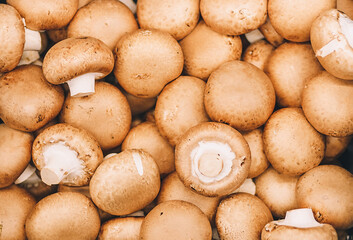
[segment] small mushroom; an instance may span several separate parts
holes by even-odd
[[[102,224],[98,237],[98,240],[128,240],[126,239],[133,240],[140,240],[139,236],[142,223],[144,221],[144,217],[126,217],[122,218],[115,218],[107,221]]]
[[[156,103],[157,97],[149,98],[143,98],[137,97],[133,95],[126,92],[127,91],[122,91],[126,98],[128,102],[131,109],[131,113],[133,116],[137,116],[141,114],[146,112],[154,107]]]
[[[259,27],[259,31],[263,34],[267,41],[275,47],[277,47],[283,43],[284,41],[283,37],[279,34],[276,31],[273,27],[271,23],[269,18],[267,18],[265,23]]]
[[[330,162],[338,158],[347,148],[353,137],[353,135],[350,135],[346,137],[338,137],[326,136],[325,139],[325,143],[326,145],[325,150],[325,154],[324,159],[326,162]]]
[[[243,61],[246,62],[250,63],[262,70],[264,70],[270,56],[274,49],[274,47],[265,40],[260,40],[253,43],[247,47],[243,55]]]

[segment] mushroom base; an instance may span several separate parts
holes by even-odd
[[[95,79],[96,79],[100,78],[101,74],[99,73],[87,73],[76,77],[66,82],[68,84],[70,91],[70,95],[73,97],[81,97],[90,95],[94,93],[95,91]]]

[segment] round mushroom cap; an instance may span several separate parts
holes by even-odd
[[[73,192],[61,192],[59,193],[55,193],[44,198],[36,204],[34,208],[27,218],[25,227],[28,239],[38,240],[75,239],[96,239],[100,228],[100,219],[96,208],[90,199],[82,194]]]
[[[353,106],[353,81],[346,81],[333,76],[327,72],[324,71],[307,81],[303,91],[302,106],[305,116],[312,126],[318,131],[323,134],[335,137],[345,137],[353,134],[353,108],[350,106]]]
[[[305,42],[310,40],[310,32],[311,26],[320,13],[326,10],[331,9],[336,7],[336,0],[313,0],[309,2],[305,0],[294,0],[290,1],[282,0],[268,0],[268,15],[272,25],[277,32],[284,38],[291,41],[296,42]]]
[[[77,10],[78,6],[78,0],[63,0],[59,1],[55,0],[45,0],[47,1],[37,0],[26,1],[20,0],[6,0],[7,4],[12,5],[20,14],[24,18],[26,22],[26,27],[33,30],[45,30],[62,28],[68,24],[75,14]]]
[[[226,123],[238,130],[243,131],[249,131],[257,128],[265,123],[272,113],[275,105],[275,92],[272,84],[269,78],[263,71],[251,64],[241,61],[234,60],[229,62],[223,63],[219,68],[212,72],[206,84],[204,101],[206,112],[213,121]]]
[[[276,171],[287,175],[298,176],[319,165],[324,156],[325,147],[324,136],[315,130],[307,120],[304,115],[302,109],[298,108],[282,108],[271,115],[265,126],[263,134],[264,148],[268,160]]]
[[[171,145],[174,146],[179,142],[182,135],[190,128],[200,123],[209,121],[204,105],[204,98],[205,82],[197,78],[189,76],[181,76],[169,84],[164,88],[158,97],[155,108],[155,121],[161,135],[166,138]]]
[[[114,49],[117,43],[123,35],[134,31],[138,29],[138,26],[134,16],[130,9],[120,1],[114,0],[95,0],[79,9],[74,17],[68,26],[67,31],[68,37],[91,37],[99,39],[107,45],[110,50]]]
[[[140,230],[143,220],[144,222],[144,217],[126,217],[122,218],[118,218],[112,219],[103,223],[100,230],[98,237],[98,240],[128,240],[126,239],[134,240],[138,240],[139,238]]]
[[[138,30],[124,35],[118,43],[114,51],[116,55],[116,62],[114,70],[114,74],[121,87],[127,92],[137,97],[150,98],[157,96],[166,84],[178,77],[181,73],[183,68],[184,60],[182,49],[176,40],[168,33],[158,30],[148,30],[140,29]]]
[[[48,82],[55,84],[60,84],[79,76],[88,73],[100,73],[95,78],[100,79],[106,76],[113,70],[114,64],[114,59],[113,54],[109,48],[101,41],[97,39],[89,37],[84,37],[82,38],[68,38],[55,44],[54,46],[49,49],[43,60],[43,73]]]
[[[49,39],[55,43],[59,42],[67,38],[67,29],[66,27],[62,27],[64,28],[50,30],[46,31],[46,33]]]
[[[201,15],[204,20],[208,26],[210,26],[213,30],[226,35],[240,35],[251,31],[256,29],[262,25],[266,21],[267,13],[267,0],[200,0],[200,9]]]
[[[64,100],[64,94],[63,89],[59,86],[54,86],[46,81],[41,67],[34,65],[25,65],[17,68],[10,72],[5,74],[0,77],[0,116],[4,123],[10,127],[21,131],[32,132],[42,127],[58,115],[62,107]]]
[[[0,229],[1,239],[26,239],[25,226],[25,222],[28,215],[32,210],[36,203],[36,202],[32,195],[25,190],[15,185],[12,185],[6,188],[0,189]]]
[[[339,157],[347,148],[349,144],[353,137],[353,135],[349,135],[351,136],[343,137],[338,137],[326,136],[325,139],[325,145],[326,143],[325,151],[325,155],[324,157],[326,161],[331,161]]]
[[[275,47],[277,47],[283,43],[284,41],[283,37],[279,34],[276,31],[273,27],[271,23],[269,18],[267,16],[266,22],[262,25],[259,27],[259,31],[263,34],[267,41]]]
[[[148,240],[161,239],[167,240],[176,239],[187,239],[210,240],[212,237],[212,228],[205,214],[197,207],[194,204],[178,200],[171,200],[159,204],[148,213],[141,226],[140,239]]]
[[[126,92],[127,91],[122,91],[126,98],[128,102],[131,109],[131,112],[132,116],[137,116],[141,114],[146,112],[154,107],[156,103],[157,97],[149,98],[143,98],[137,97]]]
[[[179,42],[184,54],[184,70],[188,75],[200,78],[206,81],[212,71],[219,67],[222,63],[233,60],[239,60],[242,52],[242,43],[239,36],[221,34],[212,30],[209,26],[208,27],[202,19],[196,26],[191,33]]]
[[[160,176],[158,167],[151,155],[142,150],[126,150],[105,160],[97,169],[90,182],[90,192],[93,202],[101,209],[113,215],[127,215],[142,209],[154,200],[158,193],[160,188]]]
[[[247,193],[236,193],[229,196],[222,200],[217,209],[216,218],[216,225],[220,238],[226,240],[260,239],[262,228],[269,222],[273,220],[273,218],[270,211],[263,201],[257,197]]]
[[[199,11],[199,0],[139,0],[137,3],[137,16],[139,24],[141,29],[158,29],[167,32],[173,36],[176,40],[180,40],[189,34],[194,28],[197,24],[199,19],[200,12]]]
[[[353,175],[342,167],[331,165],[321,165],[309,171],[300,177],[297,184],[296,195],[299,208],[311,208],[317,221],[321,223],[326,223],[330,224],[337,229],[350,229],[353,225]]]
[[[21,18],[20,14],[12,6],[4,4],[0,4],[0,28],[2,29],[0,32],[0,72],[9,72],[17,66],[20,61],[23,51],[25,40],[25,32],[24,25]]]
[[[231,193],[239,187],[247,178],[250,166],[250,151],[249,146],[243,136],[235,129],[225,124],[212,122],[201,123],[189,129],[181,138],[175,149],[175,165],[178,175],[185,186],[194,190],[200,194],[207,196],[223,196]]]
[[[0,189],[11,185],[21,174],[25,169],[29,163],[31,159],[31,154],[32,144],[34,139],[32,134],[16,130],[9,127],[4,124],[0,124],[0,182]]]
[[[246,62],[250,63],[262,70],[264,71],[266,65],[270,56],[274,49],[274,47],[265,40],[258,40],[247,47],[243,55],[243,61]]]

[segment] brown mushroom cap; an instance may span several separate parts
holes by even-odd
[[[331,224],[335,229],[350,229],[353,225],[353,175],[342,167],[331,165],[321,165],[309,171],[300,177],[297,184],[296,194],[298,205],[301,209],[307,207],[312,209],[315,217],[318,222]]]
[[[276,31],[273,27],[271,23],[269,18],[267,18],[265,23],[259,27],[260,32],[263,34],[267,41],[275,47],[276,47],[282,44],[284,41],[283,37],[279,34]]]
[[[160,178],[158,166],[153,159],[150,154],[142,150],[126,150],[105,160],[97,169],[90,182],[90,192],[93,202],[101,209],[113,215],[127,215],[142,209],[150,203],[157,195],[160,188]]]
[[[338,10],[345,13],[347,15],[352,19],[353,19],[353,5],[351,1],[349,0],[337,0],[337,10]]]
[[[67,38],[67,29],[66,27],[62,27],[64,28],[50,30],[46,31],[46,33],[49,39],[55,43],[59,42]]]
[[[203,195],[208,196],[221,196],[229,194],[238,188],[246,180],[250,166],[250,150],[246,141],[239,132],[226,124],[210,122],[201,123],[189,129],[181,138],[175,149],[175,167],[179,177],[186,187],[191,188]]]
[[[0,28],[5,30],[0,30],[0,72],[6,72],[10,71],[15,68],[18,64],[21,58],[23,51],[25,40],[25,31],[23,22],[22,22],[20,14],[12,6],[4,4],[0,4]]]
[[[161,203],[151,210],[141,225],[140,238],[145,240],[160,239],[168,240],[171,239],[191,239],[208,240],[212,238],[212,228],[205,214],[197,207],[194,204],[178,200],[173,200]]]
[[[337,137],[345,137],[353,134],[353,108],[350,106],[353,106],[353,81],[346,81],[335,77],[324,71],[307,81],[303,91],[302,106],[305,116],[314,128],[321,133],[327,135]]]
[[[247,47],[243,55],[243,61],[246,62],[250,63],[262,70],[264,70],[265,66],[266,65],[269,58],[274,49],[274,47],[265,40],[258,40]]]
[[[32,210],[36,203],[35,199],[25,190],[15,185],[12,185],[6,188],[0,189],[0,233],[1,239],[26,239],[25,227],[25,222],[28,215]]]
[[[145,112],[146,112],[155,106],[157,98],[158,97],[148,98],[143,98],[137,97],[133,95],[126,92],[127,91],[122,91],[126,98],[128,102],[131,109],[131,114],[134,116],[136,116]]]
[[[240,35],[251,31],[256,29],[264,23],[266,19],[267,13],[267,0],[252,0],[248,1],[238,0],[200,0],[200,10],[202,17],[208,26],[210,26],[213,30],[223,34],[230,35]]]
[[[158,97],[155,108],[155,118],[156,124],[162,136],[166,138],[172,146],[175,146],[179,141],[182,135],[190,128],[202,122],[209,121],[203,102],[204,96],[205,82],[197,78],[189,76],[181,76],[169,84],[164,88]]]
[[[7,0],[7,4],[11,5],[16,8],[16,9],[25,20],[27,28],[34,30],[41,30],[56,29],[61,28],[67,25],[76,13],[78,6],[78,0],[63,0],[59,1],[53,0],[48,0],[44,1],[40,0],[25,1],[17,0]]]
[[[277,32],[284,38],[291,41],[296,42],[304,42],[309,41],[310,37],[310,29],[312,24],[317,16],[322,12],[329,9],[336,7],[336,0],[313,0],[309,2],[305,0],[294,0],[290,1],[280,0],[268,0],[268,15],[272,25]]]
[[[319,165],[323,158],[325,146],[324,137],[312,127],[305,117],[302,110],[299,108],[282,108],[271,115],[265,126],[263,134],[264,148],[267,158],[275,170],[281,173],[294,176],[298,176]]]
[[[353,137],[353,135],[349,135],[351,136],[343,137],[338,137],[326,136],[325,139],[326,148],[325,149],[325,155],[324,157],[326,161],[332,161],[338,157],[345,151]]]
[[[208,27],[202,19],[196,26],[191,33],[179,42],[182,48],[185,60],[184,65],[184,71],[189,75],[197,77],[206,80],[213,71],[223,63],[228,61],[240,59],[242,51],[242,43],[239,36],[224,35],[214,31],[209,26]]]
[[[139,239],[140,230],[143,220],[144,222],[144,217],[126,217],[122,218],[117,218],[109,220],[102,224],[98,237],[98,240],[125,240],[129,239],[132,240]]]
[[[71,192],[59,192],[61,193],[56,193],[44,198],[36,204],[34,208],[27,218],[25,227],[26,227],[27,238],[35,240],[37,239],[44,240],[48,239],[52,240],[59,239],[95,239],[99,233],[100,223],[100,219],[96,208],[90,199],[83,195],[83,194]]]
[[[247,193],[237,193],[233,194],[222,200],[217,209],[216,218],[216,224],[219,235],[221,239],[228,240],[258,239],[260,239],[261,232],[264,226],[269,222],[273,220],[273,218],[270,211],[263,201],[257,197]]]
[[[227,123],[238,130],[245,131],[256,129],[265,123],[273,111],[275,104],[275,92],[271,82],[265,73],[258,68],[251,64],[241,61],[234,60],[229,62],[223,63],[219,68],[212,72],[206,84],[204,101],[206,110],[210,118],[214,121]]]
[[[42,71],[41,67],[33,65],[27,65],[25,66],[21,66],[10,72],[0,77],[0,116],[4,123],[10,127],[16,129],[23,131],[30,132],[37,130],[56,117],[61,110],[64,100],[64,92],[60,86],[54,86],[46,81]]]

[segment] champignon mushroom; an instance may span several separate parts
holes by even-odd
[[[350,135],[346,137],[338,137],[326,136],[325,139],[325,143],[326,145],[325,150],[325,154],[324,159],[326,162],[330,162],[336,159],[345,151],[353,137],[353,135]]]
[[[263,34],[267,41],[275,47],[277,47],[283,43],[284,41],[283,37],[279,34],[276,31],[273,27],[271,23],[269,18],[267,18],[265,23],[259,27],[259,31]]]
[[[144,217],[126,217],[122,218],[115,218],[107,221],[102,224],[98,237],[98,240],[128,240],[126,239],[133,240],[140,240],[139,236],[142,223],[144,221]]]
[[[129,104],[131,111],[132,116],[137,116],[145,112],[146,112],[155,106],[157,98],[158,97],[148,98],[143,98],[137,97],[133,95],[128,93],[122,89],[122,91],[126,98]]]
[[[268,60],[270,56],[274,49],[274,47],[266,41],[264,40],[260,40],[253,43],[247,47],[243,55],[243,61],[246,62],[250,63],[262,70],[264,70]]]

